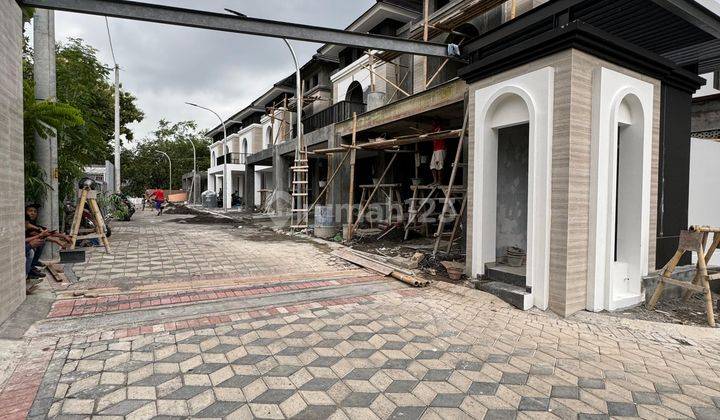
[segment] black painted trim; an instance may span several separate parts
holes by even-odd
[[[459,75],[469,83],[484,79],[519,66],[567,49],[577,49],[597,57],[657,79],[667,84],[688,92],[694,92],[705,83],[704,79],[676,65],[671,61],[582,22],[576,21],[544,32],[531,38],[516,42],[512,39],[506,39],[503,43],[506,47],[482,57],[483,50],[474,51],[472,63],[459,71]],[[516,38],[523,36],[522,32],[514,34]]]

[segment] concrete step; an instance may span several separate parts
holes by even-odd
[[[500,282],[524,288],[526,285],[526,267],[511,267],[507,265],[495,263],[487,263],[485,266],[485,276],[488,280]]]
[[[493,281],[489,282],[480,282],[477,287],[481,290],[494,295],[517,308],[523,310],[529,310],[532,306],[532,295],[526,292],[525,287],[520,287],[497,281]]]

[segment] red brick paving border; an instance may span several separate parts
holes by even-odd
[[[25,419],[32,406],[48,365],[54,352],[54,346],[46,347],[40,341],[36,340],[28,345],[29,349],[34,353],[30,357],[22,361],[17,367],[0,392],[0,407],[3,409],[0,412],[0,420],[6,420]]]
[[[48,318],[56,318],[71,317],[153,307],[218,300],[222,299],[262,295],[282,292],[299,291],[308,289],[343,285],[374,281],[385,277],[379,276],[364,276],[351,278],[290,283],[277,286],[265,286],[261,285],[223,288],[224,289],[212,289],[206,288],[186,291],[133,293],[124,295],[103,296],[96,298],[88,298],[68,299],[56,301],[48,315]]]
[[[58,346],[62,346],[139,336],[163,332],[169,332],[182,329],[214,326],[220,324],[239,321],[249,319],[291,314],[307,310],[354,304],[365,304],[376,301],[372,295],[361,295],[352,297],[329,299],[284,306],[257,308],[253,310],[229,314],[221,314],[148,325],[98,332],[84,336],[80,334],[64,337],[59,340]],[[401,291],[403,296],[413,296],[419,294],[423,289],[406,289],[394,291],[396,293]]]

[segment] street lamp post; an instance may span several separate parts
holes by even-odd
[[[160,151],[157,152],[163,155],[168,159],[169,167],[169,191],[168,195],[172,193],[172,165],[171,160],[168,154],[164,152]]]
[[[214,114],[220,121],[223,128],[223,153],[224,157],[223,164],[223,206],[226,211],[231,205],[231,199],[229,200],[227,199],[228,195],[227,184],[228,186],[227,169],[227,154],[230,152],[227,148],[227,131],[225,121],[221,118],[219,114],[211,109],[190,102],[186,102],[186,104],[195,107],[206,110]]]

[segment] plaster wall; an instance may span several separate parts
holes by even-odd
[[[690,225],[706,225],[716,227],[720,227],[720,196],[717,192],[720,181],[720,174],[718,174],[717,165],[720,160],[720,142],[703,139],[691,139],[689,203],[688,215]],[[711,265],[720,265],[720,252],[716,252],[710,262]],[[693,254],[693,261],[696,261],[695,254]]]
[[[333,84],[333,103],[337,103],[344,100],[349,87],[355,80],[361,85],[364,95],[364,102],[367,103],[367,95],[371,90],[371,75],[369,70],[362,66],[369,64],[369,57],[365,55],[349,66],[343,69],[331,76],[331,80]],[[374,65],[376,73],[389,80],[395,82],[395,68],[387,63],[379,64],[377,58]],[[396,90],[379,77],[375,77],[375,88],[376,92],[385,92],[389,98]]]

